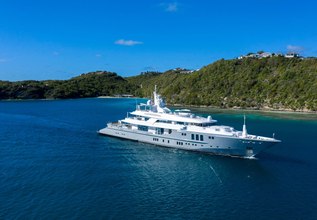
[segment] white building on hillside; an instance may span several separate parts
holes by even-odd
[[[285,53],[285,58],[291,58],[300,57],[298,53],[291,52],[286,54]]]

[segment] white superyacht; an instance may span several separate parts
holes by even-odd
[[[251,158],[280,141],[274,138],[260,136],[248,134],[244,119],[243,131],[238,131],[229,126],[217,125],[217,121],[210,116],[206,118],[197,116],[187,109],[176,110],[173,112],[165,106],[164,100],[157,93],[155,85],[155,90],[153,93],[153,100],[148,100],[146,104],[142,103],[137,106],[135,111],[128,113],[126,118],[117,122],[108,123],[107,127],[98,131],[99,134],[112,136],[136,141],[148,143],[161,146],[216,154]]]

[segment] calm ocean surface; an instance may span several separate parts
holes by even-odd
[[[74,100],[40,101],[0,101],[0,219],[317,219],[317,117],[283,114],[267,114],[255,112],[247,112],[247,125],[249,133],[272,136],[273,131],[282,143],[257,156],[258,160],[253,160],[216,156],[165,148],[97,135],[96,130],[105,127],[106,122],[118,120],[126,116],[126,112],[135,109],[135,99],[79,99]],[[221,124],[230,125],[242,130],[243,112],[209,110],[213,117]],[[206,109],[200,112],[206,116]]]

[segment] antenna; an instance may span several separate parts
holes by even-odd
[[[158,105],[157,102],[157,85],[155,85],[155,89],[153,93],[153,97],[154,95],[153,99],[154,105]]]
[[[246,121],[246,116],[244,113],[244,122],[243,126],[242,137],[246,138],[248,134],[247,135]]]

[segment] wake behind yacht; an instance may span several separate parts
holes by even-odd
[[[99,134],[117,137],[156,145],[187,150],[197,151],[215,154],[224,155],[244,157],[253,157],[262,151],[281,141],[274,138],[260,136],[248,134],[244,118],[243,131],[236,131],[233,127],[221,125],[216,125],[217,121],[210,116],[206,118],[195,115],[189,109],[183,109],[172,111],[165,106],[165,102],[159,94],[157,94],[156,85],[153,94],[153,100],[148,100],[147,103],[142,103],[137,106],[135,111],[128,113],[127,117],[117,122],[108,123],[106,127],[98,131]]]

